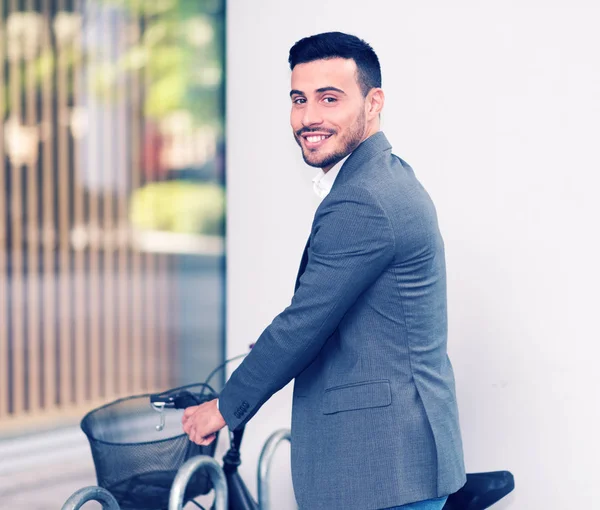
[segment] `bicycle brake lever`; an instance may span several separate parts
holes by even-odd
[[[160,421],[159,423],[160,424],[155,426],[155,429],[159,432],[163,430],[165,425],[165,416],[164,411],[165,405],[164,403],[160,403],[152,402],[151,405],[154,411],[158,412]]]

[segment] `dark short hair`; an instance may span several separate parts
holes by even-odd
[[[379,60],[372,47],[363,40],[355,36],[339,32],[328,32],[306,37],[296,42],[290,50],[288,62],[292,71],[296,65],[323,59],[341,58],[354,60],[357,66],[358,82],[364,97],[373,88],[381,88],[381,70]]]

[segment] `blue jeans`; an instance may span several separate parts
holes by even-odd
[[[447,496],[443,496],[445,497],[439,498],[426,500],[409,504],[386,509],[384,510],[441,510],[443,507],[447,499]]]

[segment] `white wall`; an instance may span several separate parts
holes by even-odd
[[[436,203],[446,245],[449,284],[450,352],[455,368],[468,472],[511,469],[518,488],[499,508],[560,510],[595,506],[597,478],[600,371],[598,365],[599,266],[600,178],[600,7],[584,1],[407,2],[343,0],[290,2],[279,0],[229,0],[228,15],[228,354],[239,354],[289,302],[298,264],[316,204],[310,182],[315,170],[304,166],[288,125],[288,48],[302,36],[335,29],[357,34],[371,43],[381,58],[386,103],[383,128],[398,154],[410,163]],[[279,426],[289,426],[289,387],[266,405],[248,426],[248,435],[262,440]],[[276,509],[290,509],[289,448],[278,455]],[[247,442],[244,473],[254,479],[259,444]]]

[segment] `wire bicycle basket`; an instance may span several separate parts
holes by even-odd
[[[170,390],[161,394],[143,394],[120,399],[93,410],[86,414],[81,422],[81,428],[88,438],[96,471],[98,485],[109,491],[116,499],[122,510],[167,510],[171,487],[179,468],[190,458],[199,455],[214,456],[217,440],[206,446],[200,446],[190,441],[180,426],[184,408],[216,398],[216,393],[208,385],[199,383]],[[187,485],[184,498],[186,502],[200,495],[207,494],[212,488],[209,474],[203,469],[195,472]],[[210,394],[204,394],[207,387]]]

